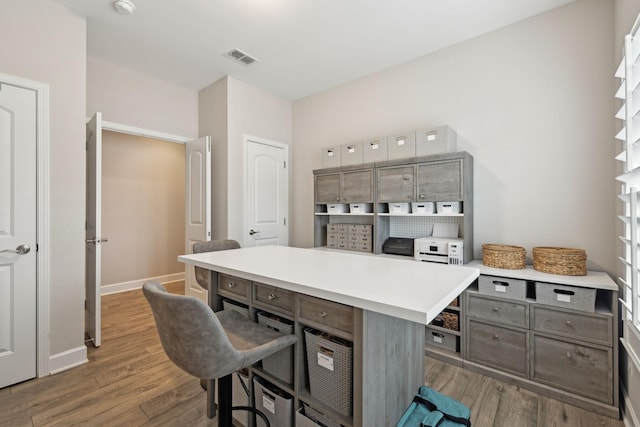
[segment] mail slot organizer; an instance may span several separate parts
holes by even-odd
[[[272,355],[267,357],[262,360],[263,370],[288,384],[293,384],[293,346],[289,346]],[[258,318],[258,323],[266,326],[284,335],[293,334],[293,323],[274,315],[264,312],[259,312],[257,316]]]
[[[312,396],[341,414],[348,416],[352,415],[353,365],[353,344],[346,340],[326,334],[311,328],[305,328],[304,332],[310,392]]]

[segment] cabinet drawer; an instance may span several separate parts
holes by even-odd
[[[508,325],[528,328],[529,306],[525,303],[487,298],[472,294],[468,294],[467,315],[505,324]]]
[[[298,316],[301,321],[307,320],[313,322],[312,326],[318,327],[325,326],[332,328],[351,334],[353,326],[353,308],[349,306],[306,295],[298,294],[299,303]]]
[[[271,307],[284,313],[293,315],[294,309],[295,293],[291,291],[275,287],[260,283],[254,283],[254,301],[268,308]]]
[[[532,379],[539,382],[548,384],[564,390],[611,404],[613,392],[612,383],[612,349],[607,347],[585,346],[559,340],[539,335],[533,334],[533,348]]]
[[[250,280],[239,278],[234,276],[223,274],[219,274],[218,291],[220,294],[225,295],[244,301],[248,301],[250,286]]]
[[[357,233],[365,235],[371,235],[372,231],[372,225],[366,224],[349,224],[348,227],[348,233],[350,234]]]
[[[580,340],[611,346],[612,344],[612,317],[605,315],[592,315],[553,309],[534,305],[532,308],[532,327],[535,331],[552,333]]]
[[[328,232],[339,233],[345,233],[345,235],[348,231],[348,225],[346,224],[332,223],[328,224],[327,225],[327,230]]]
[[[362,252],[372,252],[372,246],[371,242],[349,242],[348,247],[349,250],[357,251]]]
[[[504,328],[479,322],[472,319],[468,319],[467,324],[467,359],[477,362],[521,376],[528,377],[527,349],[528,333],[526,330]]]

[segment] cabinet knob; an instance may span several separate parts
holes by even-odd
[[[320,313],[320,317],[323,318],[325,318],[327,314],[326,312],[322,311]]]
[[[498,307],[494,307],[493,310],[494,312],[498,312],[499,310],[499,308]]]
[[[419,197],[420,199],[424,199],[425,197],[425,195],[424,194],[420,194]]]
[[[236,287],[236,284],[232,282],[231,281],[228,285],[229,288],[233,288]]]
[[[272,293],[268,295],[268,298],[269,300],[273,300],[277,298],[278,297],[274,294]]]
[[[569,352],[567,352],[566,355],[568,359],[571,359],[572,357],[571,353]]]
[[[339,202],[340,200],[339,196],[337,199],[336,197],[336,202]]]
[[[566,323],[567,326],[571,326],[571,321],[569,320],[567,320]]]
[[[499,335],[495,334],[493,337],[494,340],[498,340],[499,339]]]

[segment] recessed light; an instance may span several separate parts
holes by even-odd
[[[135,9],[135,6],[133,2],[129,0],[115,0],[113,3],[114,7],[119,13],[129,15],[133,13]]]

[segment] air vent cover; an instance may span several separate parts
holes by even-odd
[[[236,48],[226,53],[227,58],[235,61],[247,66],[259,60],[242,51]]]

